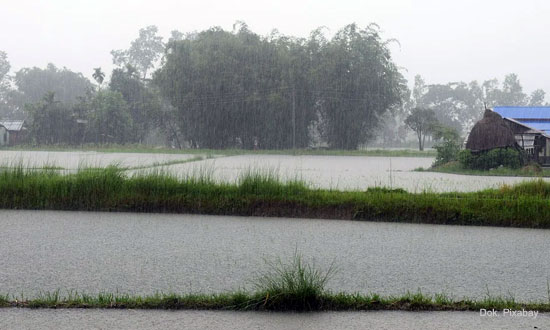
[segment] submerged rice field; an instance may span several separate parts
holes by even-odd
[[[504,184],[511,185],[534,178],[519,177],[472,176],[430,172],[418,172],[414,170],[420,167],[427,168],[432,164],[434,159],[429,157],[382,157],[360,156],[326,156],[304,155],[297,156],[281,155],[245,155],[227,156],[212,154],[172,154],[150,153],[103,153],[90,151],[82,152],[66,151],[12,151],[0,150],[0,164],[10,167],[55,168],[62,172],[72,172],[84,168],[102,168],[112,165],[126,169],[128,174],[158,172],[180,177],[207,173],[216,182],[235,183],[241,175],[252,170],[274,173],[282,181],[300,180],[306,182],[315,188],[343,190],[365,190],[370,187],[400,188],[412,192],[467,192],[499,187]]]

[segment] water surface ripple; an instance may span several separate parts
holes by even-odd
[[[420,290],[425,293],[451,292],[455,297],[482,297],[486,294],[512,296],[521,300],[548,300],[547,284],[550,274],[550,230],[381,223],[325,220],[213,216],[43,211],[0,211],[0,292],[27,296],[58,289],[92,293],[105,291],[138,294],[151,294],[157,292],[221,292],[243,288],[252,289],[250,280],[265,267],[265,260],[290,259],[296,250],[321,267],[327,267],[334,261],[339,270],[329,284],[331,290],[364,293],[374,292],[387,295]]]
[[[156,311],[122,310],[40,310],[18,309],[0,309],[0,328],[24,330],[45,329],[70,330],[75,329],[161,329],[165,330],[178,329],[208,329],[239,330],[243,329],[306,330],[328,329],[332,330],[371,329],[392,329],[407,330],[411,329],[434,330],[445,330],[492,329],[507,330],[530,329],[547,329],[550,322],[550,316],[539,314],[536,319],[526,318],[497,317],[493,318],[481,317],[475,312],[334,312],[312,313],[270,313],[248,312],[198,311]]]

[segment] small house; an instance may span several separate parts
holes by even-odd
[[[509,124],[514,133],[518,145],[526,152],[530,159],[544,165],[550,165],[550,107],[546,106],[497,106],[492,109],[504,118]]]
[[[7,130],[7,135],[6,140],[8,145],[11,146],[15,145],[24,141],[25,133],[24,120],[0,120],[0,125]],[[0,135],[3,134],[0,131]],[[0,136],[0,141],[2,137]]]
[[[536,125],[538,128],[531,126],[532,123],[541,122],[541,117],[534,121],[530,121],[523,117],[527,116],[523,110],[528,107],[495,107],[495,110],[486,109],[482,120],[475,124],[467,139],[466,148],[476,152],[485,151],[497,148],[514,148],[523,150],[528,159],[539,163],[542,165],[550,165],[550,107],[543,107],[548,109],[548,125]],[[543,130],[539,128],[547,128],[547,130]]]

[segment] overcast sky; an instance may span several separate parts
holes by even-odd
[[[415,74],[421,74],[428,83],[445,83],[451,81],[485,80],[496,77],[501,80],[506,73],[518,73],[525,90],[529,92],[540,87],[550,94],[550,23],[546,23],[550,15],[550,0],[458,0],[454,1],[438,0],[288,0],[268,1],[250,0],[242,1],[212,0],[194,1],[172,0],[0,0],[0,50],[6,51],[14,70],[32,66],[44,67],[50,62],[91,76],[92,68],[100,66],[107,70],[112,68],[110,50],[128,48],[131,41],[137,37],[139,28],[155,24],[166,39],[174,28],[186,33],[218,26],[230,30],[235,21],[244,20],[252,31],[265,35],[275,28],[285,35],[306,36],[316,27],[325,26],[333,33],[345,25],[354,22],[363,27],[374,21],[381,26],[384,38],[397,38],[402,46],[392,46],[395,62],[406,69],[405,75],[411,82]]]

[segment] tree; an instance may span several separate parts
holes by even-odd
[[[503,84],[502,92],[499,99],[500,105],[510,105],[521,106],[526,105],[527,101],[527,95],[524,93],[517,74],[512,73],[507,75],[506,74]]]
[[[121,93],[106,90],[97,92],[91,101],[90,105],[91,109],[87,137],[88,141],[102,144],[109,143],[114,143],[123,144],[129,141],[132,133],[132,119],[129,113],[128,107]]]
[[[100,89],[103,82],[105,77],[105,73],[103,71],[102,73],[101,67],[97,67],[99,68],[94,68],[94,72],[92,76],[96,81],[99,85],[99,87]]]
[[[535,89],[531,94],[529,98],[529,106],[543,106],[545,101],[545,91],[541,89]]]
[[[434,127],[437,123],[436,115],[434,111],[430,109],[420,108],[418,107],[413,109],[410,115],[405,119],[405,124],[417,134],[419,145],[419,149],[420,151],[424,150],[425,139],[427,135],[430,135]]]
[[[517,74],[512,73],[505,76],[505,78],[501,88],[499,86],[499,81],[496,79],[488,80],[483,83],[483,90],[484,100],[488,107],[499,106],[526,106],[529,102],[529,98],[523,91],[523,87],[522,87]]]
[[[128,111],[132,119],[133,125],[132,135],[128,138],[133,142],[141,143],[145,137],[147,133],[149,133],[153,127],[162,125],[161,114],[161,99],[158,91],[144,83],[136,74],[134,68],[128,65],[125,69],[117,69],[113,70],[109,87],[112,91],[119,92],[124,99],[128,107]]]
[[[55,92],[48,92],[40,101],[33,104],[26,104],[26,110],[29,115],[29,137],[34,143],[39,145],[44,144],[73,144],[79,139],[74,139],[78,132],[77,125],[71,108],[64,104],[56,100]]]
[[[334,148],[355,149],[374,135],[384,113],[400,106],[406,83],[391,59],[387,42],[381,39],[377,27],[373,25],[363,29],[350,25],[341,30],[333,39],[327,40],[319,29],[313,32],[309,39],[294,38],[274,33],[264,38],[250,31],[244,23],[238,21],[231,33],[217,28],[186,36],[181,40],[172,39],[167,46],[164,66],[154,74],[154,81],[178,112],[180,130],[192,145],[213,148],[241,147],[246,148],[303,148],[308,147],[312,138],[310,133],[315,131]]]
[[[7,56],[6,52],[0,50],[0,115],[4,116],[12,111],[12,107],[10,105],[10,100],[9,98],[11,90],[10,83],[10,78],[8,74],[11,67],[9,62]]]
[[[444,84],[435,84],[425,86],[423,94],[416,94],[417,98],[414,103],[419,107],[432,109],[435,113],[437,120],[442,124],[463,133],[469,131],[474,124],[480,118],[483,107],[482,101],[479,96],[481,93],[480,86],[474,81],[469,84],[462,82],[456,82]]]
[[[381,39],[378,27],[374,24],[362,29],[352,23],[339,31],[328,43],[322,45],[319,52],[320,60],[320,65],[314,67],[316,74],[313,88],[319,91],[317,101],[320,106],[320,110],[327,121],[327,128],[326,137],[330,147],[340,149],[355,149],[373,137],[380,123],[380,118],[386,111],[401,104],[403,91],[406,87],[405,81],[391,58],[387,42]]]
[[[150,69],[154,68],[156,62],[160,57],[164,51],[164,44],[162,40],[162,37],[157,35],[159,29],[153,25],[139,30],[139,37],[132,42],[130,48],[127,50],[113,50],[111,53],[113,57],[113,63],[121,67],[128,65],[131,65],[139,71],[142,79],[145,79]]]
[[[50,63],[46,69],[35,68],[24,68],[18,71],[15,75],[15,82],[20,94],[19,99],[19,103],[22,108],[25,103],[35,103],[40,101],[48,92],[53,92],[57,100],[62,103],[71,105],[77,102],[79,97],[84,96],[88,91],[93,89],[92,83],[80,73],[76,73],[69,70],[67,68],[59,69],[54,65]]]

